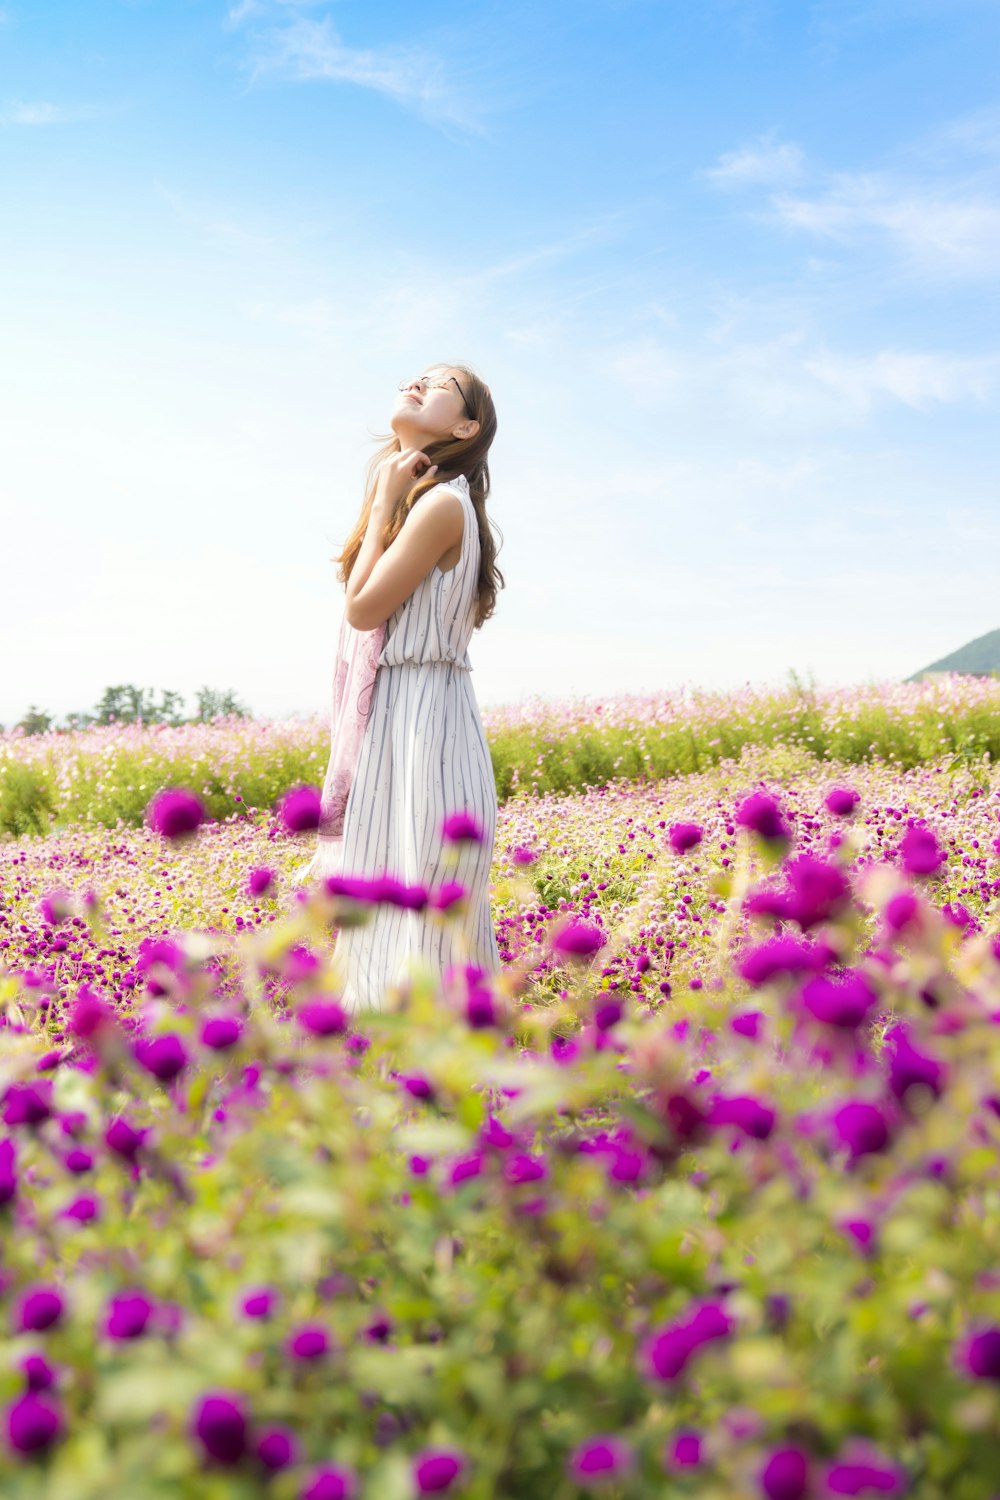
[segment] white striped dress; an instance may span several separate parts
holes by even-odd
[[[478,520],[465,476],[457,476],[424,494],[447,488],[460,498],[465,514],[460,560],[446,573],[436,566],[388,620],[365,735],[345,811],[342,871],[349,875],[392,875],[408,883],[434,888],[447,880],[459,880],[469,893],[465,915],[444,920],[438,912],[405,910],[384,903],[372,907],[366,926],[342,929],[336,938],[335,960],[341,976],[344,1006],[352,1010],[379,1009],[387,989],[405,979],[414,961],[429,967],[439,979],[450,966],[469,962],[493,974],[501,969],[490,904],[490,873],[497,818],[497,796],[491,758],[470,675],[468,648],[474,626],[480,559]],[[444,844],[441,831],[445,816],[456,811],[469,811],[484,829],[483,843]]]

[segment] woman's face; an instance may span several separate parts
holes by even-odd
[[[404,383],[391,416],[391,427],[403,446],[422,447],[434,441],[454,437],[464,438],[473,436],[479,427],[479,423],[468,417],[464,396],[466,388],[461,373],[443,365],[426,370],[422,375]]]

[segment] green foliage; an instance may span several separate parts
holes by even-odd
[[[44,834],[50,831],[55,804],[51,777],[46,775],[41,767],[0,760],[0,831],[5,831],[17,837],[28,834]]]

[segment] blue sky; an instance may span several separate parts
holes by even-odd
[[[329,560],[355,523],[372,434],[385,432],[397,381],[440,359],[471,362],[491,383],[499,413],[490,513],[503,535],[499,608],[470,646],[479,703],[784,681],[790,668],[826,684],[898,678],[1000,623],[997,406],[1000,402],[1000,181],[999,0],[631,0],[415,6],[359,0],[91,0],[86,4],[4,1],[0,10],[0,556],[0,722],[11,724],[32,701],[57,714],[91,707],[106,684],[128,681],[192,694],[200,684],[234,688],[259,715],[325,710],[342,595]]]

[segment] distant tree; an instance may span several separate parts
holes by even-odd
[[[51,716],[32,705],[15,727],[22,730],[25,735],[33,735],[47,732],[53,727],[53,720]]]
[[[133,684],[120,684],[107,687],[95,710],[97,723],[106,725],[112,722],[133,723],[140,721],[147,724],[163,723],[176,726],[186,721],[183,711],[184,695],[170,690],[162,690],[157,704],[155,690],[138,688]]]
[[[64,716],[64,727],[67,732],[86,728],[96,721],[91,714],[80,711],[71,711]]]
[[[239,702],[232,689],[221,691],[202,686],[196,693],[198,706],[197,722],[208,722],[219,716],[250,717],[250,710]]]

